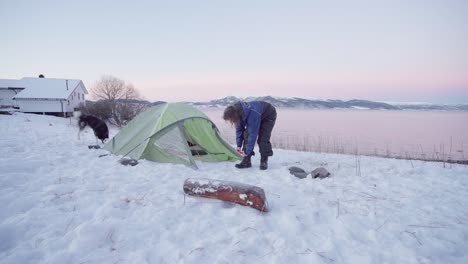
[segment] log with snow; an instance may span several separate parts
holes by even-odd
[[[235,203],[254,208],[263,212],[268,212],[266,197],[263,189],[259,187],[251,185],[236,182],[205,179],[194,179],[190,178],[185,180],[183,188],[186,194],[208,198],[212,198]]]

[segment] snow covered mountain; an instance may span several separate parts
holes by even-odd
[[[288,98],[274,97],[270,96],[241,98],[231,96],[223,98],[205,102],[196,102],[190,103],[197,106],[210,107],[223,107],[241,100],[251,101],[252,100],[261,100],[266,101],[280,108],[296,108],[319,109],[361,109],[384,110],[437,110],[468,111],[468,105],[448,105],[426,104],[416,103],[418,104],[389,103],[355,99],[347,101],[339,100],[325,100],[309,99],[294,97]]]
[[[229,96],[223,98],[211,100],[206,102],[183,102],[196,106],[214,108],[223,108],[240,100],[250,101],[257,100],[261,100],[266,101],[272,104],[276,107],[281,108],[312,109],[352,109],[375,110],[432,110],[455,111],[468,111],[468,104],[460,104],[456,105],[442,104],[420,103],[381,102],[357,99],[349,100],[348,101],[328,99],[329,100],[309,99],[294,97],[287,98],[285,97],[274,97],[270,96],[241,98],[233,96]],[[152,102],[145,100],[132,100],[136,102],[150,106],[156,105],[165,102],[163,101],[158,101]],[[89,100],[88,103],[92,103]]]

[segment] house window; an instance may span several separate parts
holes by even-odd
[[[68,99],[67,101],[68,105],[70,105],[70,101]]]

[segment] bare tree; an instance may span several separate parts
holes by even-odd
[[[107,104],[111,111],[111,117],[110,122],[118,126],[122,126],[126,122],[131,119],[143,110],[143,106],[135,101],[141,99],[138,91],[133,85],[113,76],[105,75],[99,80],[91,90],[92,98],[102,101]]]

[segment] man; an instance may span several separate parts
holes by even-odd
[[[234,165],[239,169],[251,167],[251,158],[254,154],[253,150],[255,145],[256,139],[259,146],[259,150],[261,155],[260,169],[265,171],[268,167],[268,157],[273,155],[272,147],[270,141],[272,130],[275,124],[277,115],[275,107],[268,102],[260,101],[245,102],[241,101],[227,107],[224,112],[223,117],[224,120],[228,121],[236,127],[236,135],[237,151],[244,156],[243,160],[238,164]]]

